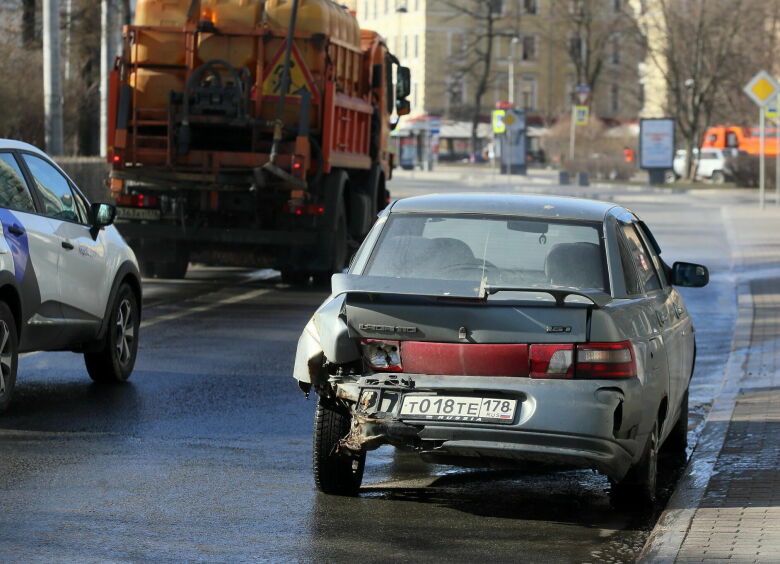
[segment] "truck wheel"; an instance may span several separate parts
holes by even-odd
[[[329,271],[320,271],[313,273],[314,284],[318,286],[330,286],[331,274],[341,272],[347,265],[348,258],[349,253],[347,231],[346,214],[344,210],[343,204],[340,204],[338,215],[336,221],[336,229],[333,233],[331,239],[331,267]]]
[[[633,506],[646,507],[655,503],[656,495],[658,467],[659,429],[656,421],[648,437],[643,454],[639,461],[634,465],[620,482],[612,483],[610,495],[613,504],[622,507]]]
[[[108,325],[100,350],[84,354],[86,367],[89,375],[94,381],[102,383],[117,383],[126,381],[130,376],[134,367],[138,348],[138,341],[140,321],[140,310],[136,296],[128,284],[121,284],[109,314]]]
[[[717,170],[712,173],[711,177],[711,181],[716,184],[722,184],[724,183],[726,179],[725,175],[723,171]]]
[[[665,452],[669,453],[670,455],[684,459],[686,455],[688,426],[689,400],[689,391],[687,388],[681,401],[680,411],[680,415],[674,427],[667,438],[663,446]]]
[[[8,305],[0,301],[0,412],[6,411],[11,402],[15,386],[18,363],[18,339],[16,325],[14,317]]]
[[[328,494],[341,495],[357,495],[363,478],[366,455],[365,451],[351,456],[343,452],[336,452],[339,441],[348,434],[350,427],[350,417],[325,404],[320,397],[318,402],[315,416],[313,446],[313,470],[315,485],[321,491]]]

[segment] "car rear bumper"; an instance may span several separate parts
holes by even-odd
[[[622,478],[640,451],[651,423],[645,424],[648,417],[642,399],[642,383],[637,379],[616,381],[556,380],[535,380],[527,378],[428,376],[404,374],[402,379],[397,376],[370,376],[361,378],[350,393],[357,401],[354,414],[356,424],[344,444],[349,448],[372,448],[385,443],[416,447],[425,459],[434,462],[470,465],[489,465],[498,461],[543,464],[567,468],[592,468],[616,479]],[[429,394],[475,396],[518,399],[518,408],[510,424],[432,420],[406,419],[399,415],[402,398],[408,394]],[[380,391],[381,402],[369,410],[360,400],[366,391]]]

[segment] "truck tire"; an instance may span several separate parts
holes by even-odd
[[[365,450],[352,456],[343,452],[336,452],[340,440],[346,436],[350,428],[350,417],[324,402],[319,398],[315,415],[313,445],[313,459],[312,463],[314,479],[317,489],[327,494],[353,496],[357,494],[361,485],[364,471],[366,455]]]
[[[313,280],[315,285],[320,286],[329,286],[331,281],[332,274],[341,272],[346,267],[349,256],[346,215],[342,205],[336,220],[336,229],[332,235],[330,249],[331,247],[331,268],[327,271],[319,271],[313,273]]]
[[[85,364],[89,375],[95,382],[104,383],[120,383],[126,381],[130,376],[133,370],[137,353],[140,322],[140,310],[137,297],[128,284],[121,284],[109,313],[108,326],[99,350],[95,352],[84,353]]]
[[[15,319],[8,305],[4,302],[0,302],[0,413],[6,410],[11,403],[15,386],[18,363],[18,337]]]

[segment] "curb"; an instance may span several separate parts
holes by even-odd
[[[721,389],[704,423],[702,434],[692,453],[684,473],[666,507],[659,518],[637,560],[641,563],[660,562],[671,562],[675,560],[708,485],[714,465],[723,446],[739,391],[739,384],[744,373],[752,334],[753,304],[749,281],[743,281],[738,284],[737,318],[730,352]]]

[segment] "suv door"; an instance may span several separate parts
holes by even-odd
[[[68,321],[70,343],[91,339],[95,334],[104,315],[111,283],[108,279],[105,233],[101,231],[93,238],[89,222],[87,201],[71,184],[68,178],[49,161],[39,156],[25,153],[23,158],[33,179],[43,207],[42,211],[54,223],[54,233],[59,239],[59,285],[63,314]]]
[[[4,240],[0,253],[1,270],[13,272],[22,305],[21,331],[19,348],[21,352],[59,346],[61,335],[58,275],[59,241],[53,232],[54,228],[50,220],[38,214],[38,209],[16,154],[11,151],[0,151],[0,218]]]

